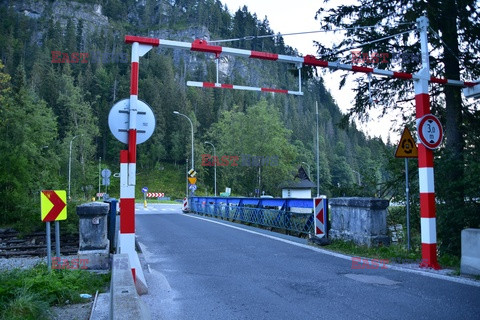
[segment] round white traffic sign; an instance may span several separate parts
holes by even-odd
[[[111,175],[111,171],[108,169],[103,169],[101,172],[101,176],[104,178],[109,178]]]
[[[110,110],[108,118],[108,122],[110,130],[115,137],[121,142],[127,144],[128,142],[129,118],[129,111],[130,99],[125,99],[116,103]],[[142,101],[138,100],[137,105],[136,125],[137,133],[136,144],[141,144],[150,138],[153,133],[155,126],[155,118],[151,109],[147,104]]]
[[[443,137],[443,129],[441,124],[438,118],[431,114],[427,114],[419,120],[418,130],[419,138],[422,143],[426,147],[430,149],[435,149],[441,144]]]

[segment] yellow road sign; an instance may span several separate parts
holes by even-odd
[[[418,149],[414,139],[413,138],[408,128],[406,127],[405,127],[395,153],[395,157],[400,158],[417,158],[418,156]]]
[[[189,177],[188,180],[190,184],[195,184],[197,180],[197,178],[195,177]]]
[[[197,173],[193,168],[188,171],[188,175],[193,178],[194,177],[195,177]]]
[[[48,222],[62,220],[66,220],[67,216],[66,197],[66,190],[43,190],[41,193],[41,218],[42,222]]]

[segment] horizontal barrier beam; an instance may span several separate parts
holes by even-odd
[[[126,35],[125,38],[125,43],[132,43],[136,42],[140,44],[176,49],[182,49],[200,52],[211,53],[218,57],[223,54],[248,58],[273,61],[303,65],[356,72],[371,74],[392,78],[408,80],[415,80],[416,76],[414,74],[354,65],[344,64],[337,62],[331,62],[319,59],[312,55],[306,55],[305,57],[291,56],[258,51],[218,46],[209,44],[206,40],[196,39],[192,43],[152,38],[151,38]],[[433,83],[461,87],[472,87],[478,83],[472,82],[442,78],[430,77],[429,81]]]
[[[226,84],[206,82],[187,81],[187,86],[190,86],[204,88],[209,88],[230,89],[250,91],[266,92],[277,93],[297,95],[303,95],[303,92],[299,91],[293,91],[284,89],[280,89],[260,87],[243,86],[241,85]]]

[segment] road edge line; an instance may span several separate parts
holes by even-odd
[[[282,242],[300,247],[339,258],[351,261],[352,257],[347,255],[315,247],[305,244],[298,243],[290,240],[277,237],[259,232],[231,225],[218,221],[216,221],[193,215],[189,215],[183,214],[182,216],[189,217],[205,221],[221,225],[238,230],[258,235],[274,240]],[[403,272],[413,273],[433,278],[449,281],[472,286],[480,287],[480,282],[475,281],[469,279],[457,278],[450,276],[432,273],[427,271],[417,270],[391,265],[386,265],[385,268]]]

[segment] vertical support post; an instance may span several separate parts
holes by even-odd
[[[316,170],[317,190],[317,198],[318,198],[320,193],[319,190],[319,131],[318,124],[319,120],[318,107],[318,103],[316,100]]]
[[[301,81],[302,83],[301,73],[301,69],[303,64],[300,63],[300,64],[295,65],[297,66],[298,74],[298,81],[299,87],[298,92],[301,92],[302,90]]]
[[[138,96],[139,66],[139,58],[147,53],[152,47],[152,45],[139,44],[138,42],[132,42],[131,65],[131,73],[130,92],[128,138],[128,150],[121,150],[120,155],[120,209],[121,213],[120,220],[120,235],[119,239],[120,247],[120,253],[128,253],[133,278],[137,288],[137,292],[144,293],[148,292],[145,279],[135,247],[135,196],[136,174],[136,152],[137,136],[136,123]]]
[[[219,54],[216,54],[216,59],[215,57],[216,65],[216,83],[219,83]]]
[[[58,258],[60,258],[60,234],[59,221],[55,221],[55,238],[56,256]]]
[[[408,158],[405,158],[405,166],[406,186],[406,214],[407,234],[407,251],[411,250],[410,249],[410,212],[409,193],[409,175]]]
[[[98,193],[102,192],[101,191],[101,157],[99,157],[99,176],[98,174],[99,178],[98,189]]]
[[[427,148],[420,142],[418,148],[419,187],[420,195],[421,238],[422,242],[422,258],[421,267],[429,267],[438,270],[440,267],[437,261],[436,228],[435,187],[434,189],[434,174],[433,151]],[[427,31],[429,23],[427,17],[420,17],[417,21],[417,26],[420,31],[420,36],[422,60],[422,68],[418,73],[414,75],[414,83],[416,108],[417,130],[421,118],[427,114],[430,114],[430,108],[429,93],[428,89],[430,76],[429,71],[429,57]]]
[[[186,197],[190,196],[188,194],[188,157],[186,160]]]
[[[46,238],[47,256],[47,261],[48,271],[51,272],[52,265],[51,248],[51,237],[50,222],[46,222]]]
[[[216,172],[217,167],[217,163],[215,160],[214,165],[214,195],[216,198],[217,194],[217,172]],[[215,146],[214,149],[214,159],[216,159],[216,155]]]

